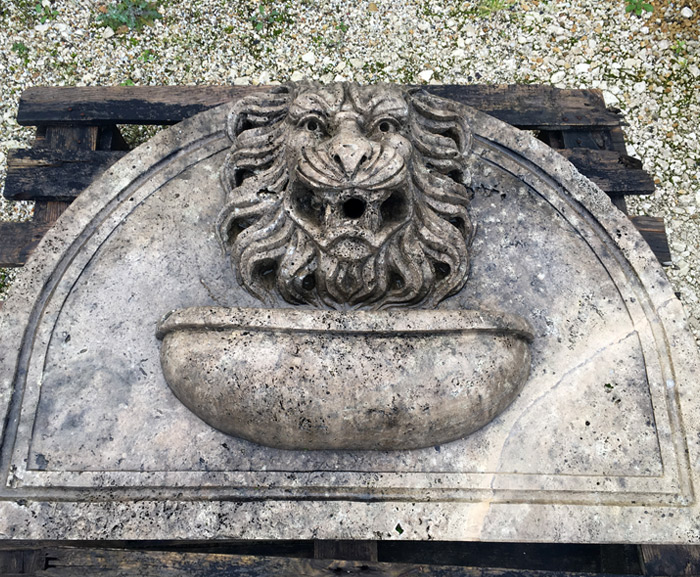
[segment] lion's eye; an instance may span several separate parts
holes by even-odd
[[[317,133],[315,132],[323,131],[324,127],[320,120],[314,117],[311,117],[301,122],[302,125],[307,131]]]
[[[376,124],[376,129],[379,133],[383,133],[385,134],[390,133],[394,133],[398,131],[398,124],[392,119],[383,119]]]

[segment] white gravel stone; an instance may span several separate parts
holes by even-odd
[[[430,82],[434,74],[434,70],[423,70],[418,74],[419,78],[425,82]]]
[[[603,91],[603,95],[605,103],[607,107],[613,107],[617,106],[620,102],[618,98],[614,94],[609,91],[605,90],[607,91]]]
[[[316,64],[316,57],[313,52],[310,51],[302,55],[301,59],[312,66]]]
[[[567,73],[563,70],[559,70],[551,75],[550,80],[551,84],[557,84],[562,81],[565,77]]]
[[[692,17],[694,13],[692,9],[690,7],[686,6],[684,7],[683,7],[680,13],[685,18],[690,18]]]

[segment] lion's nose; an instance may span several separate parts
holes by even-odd
[[[329,152],[334,161],[344,172],[348,178],[353,178],[364,163],[368,161],[371,156],[372,150],[372,146],[370,142],[362,138],[353,138],[352,140],[343,138],[331,143]]]

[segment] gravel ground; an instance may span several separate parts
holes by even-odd
[[[666,270],[688,311],[692,328],[700,343],[700,145],[697,140],[700,129],[700,0],[667,1],[653,0],[654,13],[625,14],[625,0],[475,0],[460,2],[420,0],[330,1],[306,0],[290,1],[164,0],[156,5],[161,16],[139,30],[104,26],[99,19],[117,0],[101,4],[88,0],[45,0],[37,9],[35,0],[0,0],[0,98],[0,184],[4,183],[8,150],[30,146],[34,131],[18,126],[14,120],[21,91],[33,85],[266,84],[311,77],[325,82],[351,80],[367,83],[382,81],[405,83],[540,83],[573,88],[600,88],[608,105],[622,110],[629,125],[625,131],[631,154],[640,158],[657,183],[655,195],[629,201],[630,213],[665,217],[674,263]],[[31,205],[0,202],[0,220],[20,220],[30,217]],[[12,277],[12,271],[0,271],[0,300]],[[128,137],[137,143],[153,131],[128,130]],[[122,0],[123,5],[138,5],[142,0]]]

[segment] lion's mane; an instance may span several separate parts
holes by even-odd
[[[243,98],[234,104],[228,116],[226,130],[232,144],[222,171],[222,181],[227,193],[227,203],[220,214],[218,225],[219,236],[232,261],[239,282],[253,295],[270,305],[279,305],[282,301],[341,309],[366,307],[376,309],[398,305],[432,307],[464,287],[469,271],[469,249],[473,232],[467,209],[471,197],[466,157],[471,147],[471,132],[459,104],[421,92],[403,92],[409,111],[407,126],[403,128],[413,147],[409,169],[409,185],[413,187],[413,213],[410,221],[369,257],[354,262],[335,258],[325,253],[304,229],[292,219],[284,207],[290,178],[287,154],[289,127],[287,120],[291,104],[303,94],[308,98],[325,98],[329,93],[313,82],[291,84]],[[363,97],[360,87],[354,84],[336,85],[359,100]]]

